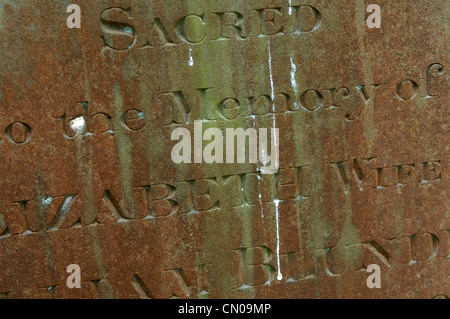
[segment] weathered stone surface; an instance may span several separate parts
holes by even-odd
[[[382,7],[382,28],[369,29],[366,24],[368,0],[328,1],[270,1],[118,0],[74,1],[81,6],[81,29],[69,29],[66,24],[68,1],[31,0],[0,1],[0,235],[0,291],[5,298],[223,298],[392,298],[450,296],[449,147],[449,1],[376,1]],[[195,120],[203,120],[203,128],[280,128],[280,169],[276,174],[262,175],[255,164],[174,164],[171,157],[173,129],[184,127],[193,130]],[[378,263],[382,272],[382,289],[368,289],[366,266]],[[82,274],[82,289],[69,289],[66,285],[68,265],[79,264]]]

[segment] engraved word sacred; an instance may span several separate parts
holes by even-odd
[[[322,16],[319,10],[309,5],[299,5],[295,6],[270,8],[253,8],[242,13],[236,11],[189,14],[173,21],[160,17],[154,16],[148,25],[152,25],[150,32],[144,35],[132,24],[134,20],[132,8],[111,7],[103,11],[101,15],[102,38],[105,48],[120,51],[135,48],[143,49],[148,48],[175,45],[184,43],[193,44],[199,44],[207,40],[213,41],[220,40],[238,39],[242,40],[251,38],[284,34],[299,34],[315,32],[320,29],[322,22]]]

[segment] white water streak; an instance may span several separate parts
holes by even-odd
[[[190,64],[188,65],[192,67],[194,66],[194,62],[192,54],[192,49],[193,48],[189,47],[189,59],[190,57],[188,64]]]
[[[276,199],[274,201],[276,209],[276,214],[277,242],[277,256],[278,274],[277,278],[280,282],[283,278],[283,276],[281,272],[280,253],[280,244],[279,225],[279,208],[280,200]]]
[[[298,105],[298,96],[299,92],[298,85],[296,79],[297,67],[293,60],[293,59],[292,55],[290,58],[291,66],[291,85],[294,91],[296,97],[296,101],[295,103],[297,107]]]
[[[275,99],[275,93],[273,77],[272,55],[271,52],[270,39],[268,36],[268,43],[269,65],[270,76],[271,90],[272,106],[273,112],[273,128],[277,130],[276,121],[276,111],[274,99]],[[278,146],[277,134],[274,134],[273,138],[274,142],[275,149],[271,151],[273,152],[271,153],[278,152],[279,149]],[[272,154],[272,161],[273,161],[278,158],[279,158],[279,155],[275,153],[276,154]],[[278,171],[279,165],[278,161],[275,164],[275,170]]]
[[[273,101],[275,97],[274,86],[273,75],[272,62],[272,58],[270,42],[270,38],[268,36],[268,45],[269,63],[270,78],[271,90],[271,95]]]
[[[258,175],[258,184],[259,200],[261,211],[261,216],[263,221],[263,225],[265,223],[264,220],[264,215],[262,199],[261,186],[261,177],[262,176]],[[253,128],[256,128],[256,119],[255,115],[251,116],[251,117],[253,120]],[[257,172],[260,172],[260,162],[258,159],[257,164]]]
[[[270,38],[268,38],[268,43],[269,65],[270,76],[271,90],[271,94],[273,106],[273,126],[276,130],[276,112],[274,98],[275,100],[275,93],[273,77],[272,55],[271,53]],[[274,201],[276,209],[276,218],[277,240],[277,252],[278,274],[277,278],[280,282],[283,278],[281,271],[280,254],[280,246],[279,223],[279,208],[280,200],[276,199]],[[274,140],[275,150],[271,151],[277,151],[278,147],[277,134],[274,134]],[[274,158],[272,155],[272,161]],[[275,154],[275,159],[277,156]],[[278,167],[275,168],[278,169]]]

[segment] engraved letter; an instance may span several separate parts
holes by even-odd
[[[108,47],[114,50],[127,50],[131,49],[134,45],[136,41],[135,35],[135,31],[132,25],[128,23],[131,18],[129,14],[130,10],[126,10],[118,7],[109,8],[104,11],[101,16],[101,21],[103,34],[102,38],[105,47]]]
[[[200,15],[196,15],[192,14],[185,17],[180,21],[178,28],[178,35],[180,39],[189,43],[199,43],[203,41],[206,37],[206,33],[204,31],[204,14]]]

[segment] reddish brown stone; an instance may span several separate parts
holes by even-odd
[[[0,5],[0,259],[0,295],[7,298],[443,298],[450,296],[449,149],[449,1],[376,1],[382,8],[382,28],[369,29],[366,24],[368,0],[327,1],[269,0],[228,1],[130,0],[75,1],[81,6],[81,29],[67,28],[67,2],[43,0],[4,1]],[[260,175],[256,164],[175,164],[171,158],[173,129],[186,127],[193,134],[195,120],[203,120],[203,128],[280,128],[280,170],[274,175]],[[366,268],[374,263],[381,267],[381,289],[368,289]],[[74,264],[81,266],[81,289],[67,288],[67,266]]]

